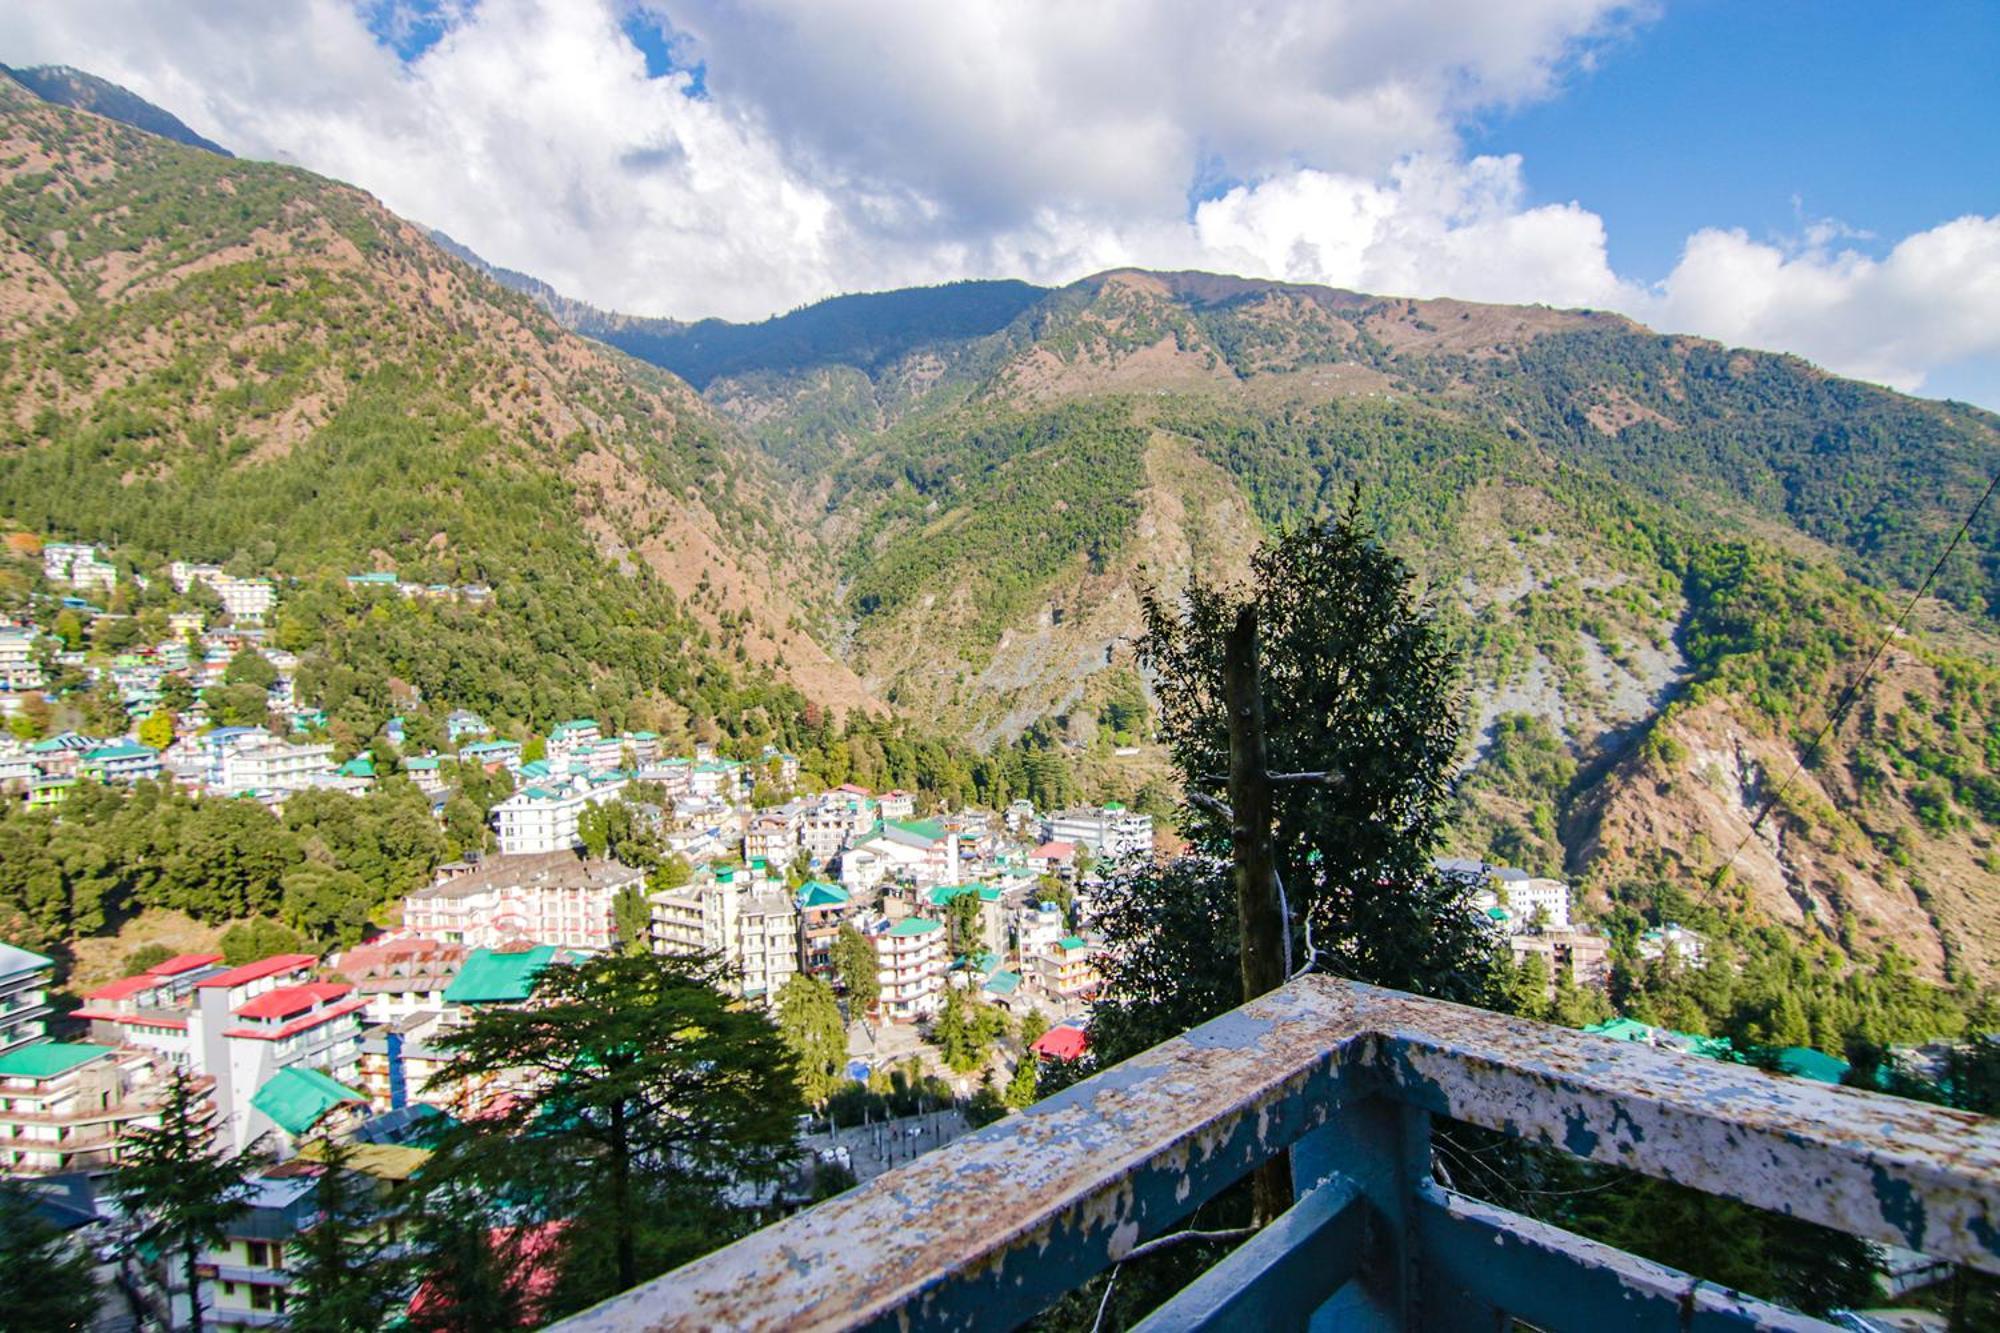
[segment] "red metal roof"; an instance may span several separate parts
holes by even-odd
[[[366,1008],[368,1002],[366,997],[355,997],[306,1014],[277,1028],[235,1027],[224,1030],[224,1037],[266,1040],[279,1040]]]
[[[82,998],[89,1000],[118,1001],[159,985],[162,979],[147,973],[120,979],[86,993]]]
[[[197,988],[234,987],[285,972],[312,965],[317,962],[316,956],[301,954],[283,954],[234,968],[197,982]]]
[[[1070,1027],[1055,1027],[1046,1032],[1033,1043],[1030,1049],[1036,1054],[1045,1057],[1067,1061],[1079,1058],[1088,1049],[1088,1038],[1086,1032]]]
[[[236,1017],[261,1020],[288,1018],[307,1011],[318,1005],[334,1001],[350,993],[354,987],[343,983],[325,982],[277,988],[248,1002],[234,1011]]]
[[[156,977],[167,978],[177,976],[199,968],[213,965],[223,960],[223,955],[218,953],[205,954],[185,953],[168,959],[148,969],[147,974]]]
[[[164,1015],[106,1009],[96,1009],[86,1006],[72,1012],[71,1017],[82,1020],[99,1020],[113,1022],[128,1026],[183,1030],[187,1029],[188,1023],[185,1018],[168,1017]]]
[[[1050,841],[1036,848],[1030,855],[1031,859],[1047,859],[1062,860],[1075,859],[1077,850],[1075,844],[1065,841]]]

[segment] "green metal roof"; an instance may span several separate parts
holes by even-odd
[[[251,1105],[294,1137],[304,1134],[337,1105],[349,1103],[366,1103],[366,1098],[317,1069],[295,1066],[280,1070],[252,1095]]]
[[[1839,1084],[1850,1067],[1848,1062],[1808,1047],[1795,1046],[1784,1048],[1777,1053],[1777,1066],[1785,1073],[1830,1084]]]
[[[999,971],[992,974],[986,982],[983,989],[997,995],[1011,995],[1018,989],[1021,979],[1020,974],[1010,971]]]
[[[356,756],[340,766],[338,771],[341,776],[352,777],[371,778],[375,777],[375,767],[372,757],[366,754]]]
[[[53,1078],[98,1057],[112,1053],[113,1048],[89,1043],[41,1042],[17,1048],[0,1055],[0,1077],[17,1077],[35,1079]]]
[[[1060,942],[1060,947],[1066,950],[1079,950],[1087,947],[1086,943],[1081,937],[1071,936],[1063,938]]]
[[[837,906],[850,901],[850,894],[838,885],[823,881],[809,881],[801,886],[797,898],[797,905],[802,908]]]
[[[121,743],[103,746],[87,751],[83,757],[83,762],[87,763],[126,758],[153,757],[156,753],[150,747],[138,744]]]
[[[939,922],[919,917],[909,917],[897,923],[888,933],[894,937],[904,938],[923,935],[943,928]]]
[[[928,899],[933,906],[944,906],[962,896],[979,892],[979,886],[972,884],[936,885],[928,891]]]
[[[521,952],[503,953],[484,948],[474,950],[467,958],[458,975],[446,989],[443,998],[448,1003],[518,1003],[531,997],[536,974],[553,960],[556,950],[554,946],[542,945]]]
[[[944,836],[945,832],[943,825],[937,820],[891,820],[885,822],[887,826],[934,841]]]

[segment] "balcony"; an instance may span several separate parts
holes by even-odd
[[[1990,1272],[2000,1272],[2000,1124],[1968,1114],[1659,1051],[1333,979],[1311,975],[1009,1118],[566,1321],[570,1333],[682,1329],[1010,1328],[1184,1220],[1198,1207],[1276,1153],[1290,1147],[1295,1205],[1154,1313],[1143,1328],[1507,1328],[1514,1319],[1545,1329],[1827,1328],[1823,1324],[1453,1192],[1432,1179],[1429,1119],[1437,1115]]]

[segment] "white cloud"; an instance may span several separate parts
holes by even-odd
[[[1211,268],[1329,282],[1366,291],[1612,307],[1670,328],[1802,353],[1842,371],[1918,388],[1930,367],[1995,359],[1996,219],[1964,218],[1909,238],[1873,259],[1838,227],[1815,227],[1789,247],[1719,230],[1697,233],[1667,281],[1648,288],[1612,272],[1602,220],[1580,203],[1531,205],[1518,157],[1464,157],[1458,130],[1470,115],[1557,95],[1565,72],[1641,21],[1646,8],[1607,0],[1436,0],[1389,7],[1366,0],[1101,0],[646,0],[704,65],[708,97],[691,98],[686,74],[653,79],[619,26],[637,0],[449,0],[445,37],[407,66],[377,40],[345,0],[219,0],[168,6],[145,0],[72,0],[0,9],[0,49],[11,63],[70,62],[125,84],[243,154],[292,160],[365,187],[403,214],[444,228],[482,253],[596,303],[638,313],[755,317],[833,293],[989,274],[1058,282],[1118,264]]]

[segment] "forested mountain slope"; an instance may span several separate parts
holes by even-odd
[[[131,567],[153,571],[170,558],[221,561],[304,580],[278,625],[284,643],[352,672],[352,690],[379,696],[391,682],[530,725],[593,711],[615,724],[771,732],[809,698],[838,708],[875,707],[864,688],[800,629],[815,566],[760,478],[764,467],[681,381],[568,333],[534,304],[482,278],[359,191],[289,168],[225,159],[42,101],[0,81],[0,514],[33,531],[102,542]],[[408,581],[491,585],[491,607],[423,601],[362,608],[343,584],[346,572],[393,567]]]
[[[1467,652],[1469,770],[1456,850],[1581,876],[1602,901],[1750,903],[1831,946],[1897,943],[1934,974],[1957,964],[1988,977],[2000,955],[2000,700],[1994,611],[2000,607],[2000,511],[1983,514],[1918,618],[1927,631],[1897,646],[1848,722],[1738,857],[1752,814],[1789,774],[1829,707],[2000,464],[1993,416],[1843,381],[1794,359],[1656,335],[1614,314],[1391,298],[1218,276],[1120,271],[1047,294],[992,334],[942,336],[885,361],[870,340],[847,355],[792,356],[799,313],[731,335],[747,370],[709,378],[704,395],[758,440],[841,565],[852,661],[895,703],[985,737],[1011,734],[1048,715],[1085,750],[1140,731],[1129,720],[1137,588],[1236,573],[1259,531],[1328,514],[1353,491],[1386,540],[1417,566]]]

